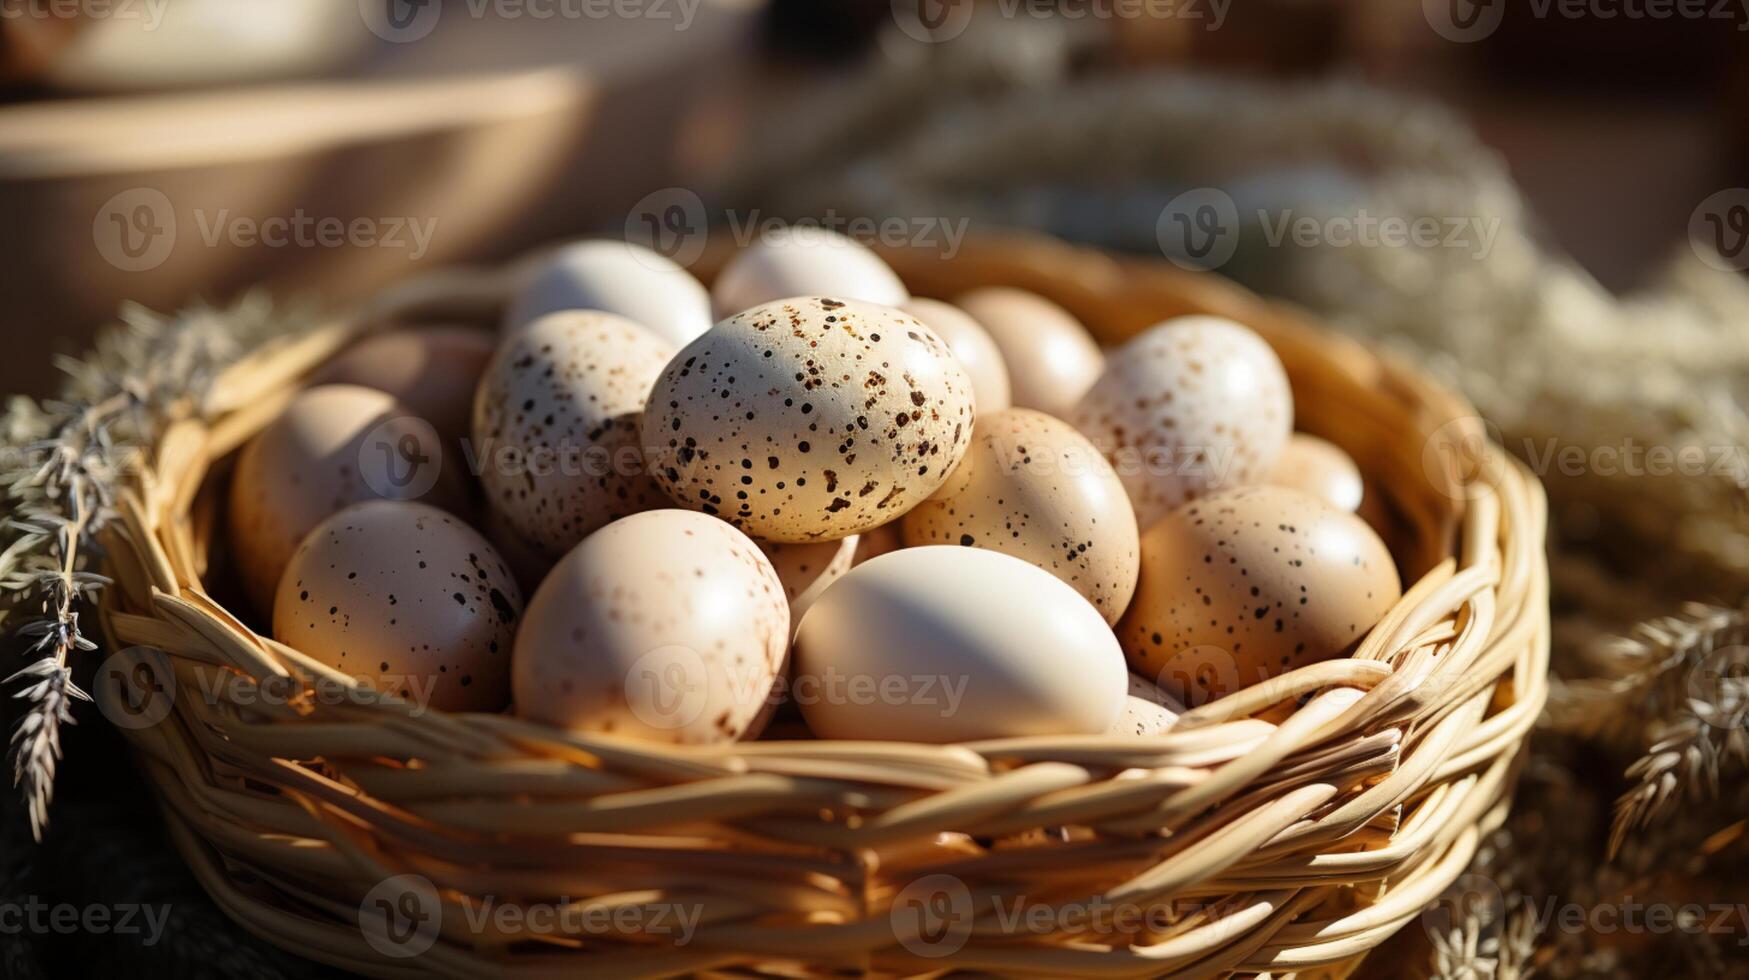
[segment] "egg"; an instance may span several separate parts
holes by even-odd
[[[783,586],[790,608],[792,624],[796,623],[816,599],[851,568],[858,552],[860,536],[853,536],[835,541],[791,544],[763,543],[759,546],[772,564]]]
[[[1384,544],[1362,520],[1299,491],[1264,485],[1214,493],[1177,509],[1143,533],[1141,570],[1134,600],[1117,629],[1131,666],[1186,704],[1198,705],[1300,666],[1346,655],[1402,596],[1397,570]]]
[[[273,608],[274,638],[382,691],[439,711],[499,711],[508,703],[511,653],[522,596],[508,568],[488,541],[457,518],[432,506],[403,501],[371,501],[350,506],[320,523],[301,543],[280,582]]]
[[[1124,707],[1126,670],[1118,642],[1097,611],[1067,584],[1023,560],[985,549],[935,546],[901,549],[855,567],[813,604],[798,626],[793,695],[812,730],[823,738],[892,740],[946,743],[1014,736],[1104,733]]]
[[[1286,445],[1276,465],[1266,480],[1269,484],[1304,491],[1342,510],[1356,512],[1360,507],[1364,492],[1363,480],[1356,464],[1342,449],[1322,439],[1301,433],[1293,433]]]
[[[487,331],[461,326],[432,326],[389,331],[362,340],[320,368],[312,377],[312,384],[354,384],[385,392],[436,428],[446,447],[457,448],[459,441],[470,434],[472,406],[479,380],[494,351],[497,339]]]
[[[1129,492],[1139,523],[1145,528],[1182,503],[1220,489],[1260,482],[1274,469],[1291,432],[1293,421],[1292,395],[1280,360],[1259,336],[1237,323],[1217,317],[1193,316],[1166,321],[1148,329],[1112,353],[1104,371],[1067,418],[1110,458]]]
[[[492,543],[511,571],[524,594],[531,594],[554,564],[554,559],[522,538],[497,511],[488,507],[484,509],[480,529]]]
[[[603,312],[571,311],[547,315],[506,336],[483,377],[474,408],[473,446],[488,501],[515,534],[553,558],[564,553],[594,530],[618,518],[667,503],[647,472],[640,440],[640,419],[646,396],[674,349],[667,342],[623,317]]]
[[[619,315],[654,333],[671,347],[681,347],[706,331],[713,323],[709,293],[685,268],[653,250],[627,242],[604,240],[573,243],[556,251],[519,287],[504,316],[505,329],[514,330],[552,313],[570,310],[592,310]]]
[[[753,541],[723,522],[689,511],[655,509],[613,522],[587,538],[559,562],[529,601],[516,642],[512,681],[517,712],[525,718],[575,731],[618,734],[671,743],[717,743],[758,735],[753,722],[770,717],[771,692],[785,664],[790,636],[789,607],[778,575]]]
[[[1064,418],[1104,369],[1104,357],[1095,341],[1078,320],[1064,308],[1036,294],[1008,287],[985,287],[959,296],[955,304],[984,328],[1000,351],[1011,384],[1012,404]]]
[[[977,411],[982,414],[1004,410],[1012,405],[1010,382],[1001,351],[986,330],[961,309],[937,300],[914,297],[898,307],[911,314],[931,329],[947,344],[966,371],[974,392]]]
[[[853,559],[853,567],[876,557],[904,547],[902,519],[893,521],[857,536],[858,542]]]
[[[1108,729],[1106,734],[1121,736],[1146,736],[1160,734],[1170,729],[1176,722],[1178,716],[1165,707],[1135,696],[1126,696],[1119,717]]]
[[[905,286],[887,264],[861,243],[823,227],[803,225],[784,228],[762,235],[727,263],[712,286],[711,297],[716,316],[721,319],[769,302],[795,297],[825,295],[894,307],[910,298]]]
[[[1062,579],[1094,605],[1109,624],[1117,621],[1133,595],[1140,561],[1137,524],[1123,485],[1097,450],[1070,425],[1035,410],[1014,409],[980,416],[964,458],[934,495],[904,516],[902,523],[905,545],[951,544],[992,549],[1024,560]]]
[[[726,319],[678,353],[656,381],[644,416],[645,444],[660,456],[650,461],[655,480],[676,504],[721,517],[757,539],[778,542],[833,540],[870,530],[898,517],[932,493],[958,462],[971,438],[975,412],[969,379],[944,343],[913,317],[888,307],[809,296],[761,305]]]
[[[274,421],[257,434],[239,454],[230,489],[228,521],[233,553],[244,590],[256,609],[270,614],[280,577],[303,537],[328,516],[353,503],[376,499],[418,499],[457,513],[467,513],[467,492],[459,459],[447,457],[435,429],[385,392],[352,385],[322,385],[300,392]]]

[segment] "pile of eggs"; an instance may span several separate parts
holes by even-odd
[[[761,241],[737,253],[709,291],[684,269],[638,246],[596,240],[563,248],[521,281],[498,332],[435,325],[374,334],[326,366],[237,457],[228,512],[238,583],[281,641],[377,689],[448,711],[505,712],[561,729],[689,744],[757,738],[776,717],[787,737],[953,742],[1030,735],[1146,736],[1165,730],[1190,706],[1313,662],[1347,655],[1400,597],[1399,573],[1382,541],[1358,515],[1364,488],[1355,464],[1334,445],[1295,432],[1288,376],[1270,346],[1243,325],[1207,315],[1170,319],[1104,351],[1068,311],[1021,289],[981,288],[948,302],[913,296],[873,251],[826,231]]]

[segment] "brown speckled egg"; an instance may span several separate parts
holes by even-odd
[[[458,326],[431,326],[395,330],[366,338],[333,359],[313,375],[313,384],[353,384],[384,391],[433,425],[445,441],[446,448],[459,449],[459,440],[469,436],[474,395],[480,378],[496,346],[496,336],[488,331]]]
[[[594,533],[561,560],[530,600],[516,643],[513,677],[517,712],[524,717],[570,730],[628,735],[668,743],[715,743],[755,736],[754,722],[769,716],[770,693],[785,664],[790,638],[789,606],[776,572],[753,541],[723,522],[690,511],[656,510],[621,519]]]
[[[228,517],[232,549],[245,590],[256,609],[269,614],[281,575],[303,537],[326,517],[352,504],[373,499],[417,499],[460,514],[467,512],[467,492],[459,454],[446,453],[434,428],[384,392],[353,385],[320,385],[297,394],[284,411],[246,445],[239,457],[231,484]]]
[[[1092,385],[1104,367],[1104,357],[1094,339],[1074,316],[1058,305],[1036,294],[1008,287],[988,287],[967,292],[954,303],[981,325],[999,348],[1010,380],[1013,406],[1034,409],[1064,419],[1082,395]]]
[[[898,517],[935,490],[959,461],[971,437],[975,408],[968,378],[943,341],[912,317],[891,308],[822,297],[799,297],[758,306],[721,322],[674,357],[652,389],[644,419],[644,445],[660,456],[650,460],[654,477],[675,503],[723,518],[755,538],[779,542],[834,540],[875,528]]]
[[[1031,409],[1014,409],[980,416],[974,429],[972,446],[937,493],[905,515],[902,524],[906,546],[953,544],[991,549],[1018,557],[1054,574],[1092,602],[1109,624],[1117,621],[1133,595],[1139,564],[1138,530],[1131,505],[1120,481],[1096,449],[1068,424]]]
[[[910,297],[907,288],[881,258],[860,242],[823,227],[803,225],[779,229],[764,235],[736,255],[721,271],[711,290],[712,305],[719,320],[775,300],[804,295],[824,295],[895,307]]]
[[[1067,418],[1107,455],[1129,492],[1140,524],[1145,528],[1182,503],[1216,490],[1260,482],[1273,470],[1293,428],[1292,395],[1281,362],[1265,342],[1248,328],[1218,317],[1192,316],[1167,321],[1148,329],[1111,354],[1105,371]]]
[[[1293,433],[1273,470],[1266,480],[1270,484],[1304,491],[1340,509],[1352,512],[1359,510],[1364,492],[1364,484],[1359,470],[1352,459],[1340,448],[1325,440],[1301,433]]]
[[[1219,492],[1185,505],[1148,529],[1142,536],[1142,566],[1135,597],[1117,630],[1132,668],[1189,705],[1201,705],[1211,699],[1201,688],[1217,684],[1224,694],[1307,664],[1348,654],[1402,595],[1395,563],[1378,536],[1360,519],[1299,491],[1265,485]]]
[[[789,544],[761,543],[760,547],[772,564],[784,588],[790,607],[792,624],[797,622],[810,605],[831,585],[848,572],[857,557],[860,537],[855,535],[840,540]]]
[[[325,520],[302,541],[279,586],[273,612],[274,638],[380,690],[438,710],[494,712],[508,703],[511,653],[522,596],[508,568],[484,537],[448,513],[423,504],[377,500],[350,507]]]
[[[1001,352],[987,331],[968,314],[954,306],[937,300],[915,297],[900,305],[900,309],[916,317],[944,340],[965,369],[973,387],[977,411],[981,415],[1008,409],[1012,403],[1010,382]]]
[[[651,385],[674,351],[666,341],[621,316],[593,311],[567,311],[544,316],[507,335],[482,380],[474,406],[474,448],[489,503],[524,540],[556,558],[593,531],[615,519],[667,503],[646,471],[640,439],[640,416]]]

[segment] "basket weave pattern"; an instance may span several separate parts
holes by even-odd
[[[281,409],[306,371],[385,319],[483,319],[503,296],[506,273],[458,273],[408,286],[357,317],[263,350],[235,368],[188,419],[169,430],[124,500],[110,542],[104,625],[117,650],[175,678],[156,685],[163,721],[127,727],[178,846],[212,896],[243,926],[292,951],[371,976],[531,976],[837,970],[906,974],[953,969],[1058,975],[1198,976],[1349,965],[1411,921],[1466,869],[1480,837],[1505,817],[1520,747],[1545,697],[1548,633],[1543,494],[1526,471],[1485,440],[1472,408],[1416,371],[1210,278],[1024,237],[971,243],[953,260],[900,252],[886,256],[917,294],[948,297],[978,285],[1021,285],[1061,302],[1109,342],[1173,314],[1216,312],[1249,324],[1273,344],[1290,373],[1299,428],[1334,440],[1356,458],[1408,588],[1352,658],[1312,665],[1196,709],[1164,736],[1029,738],[947,746],[796,740],[681,748],[568,734],[501,715],[444,715],[357,690],[353,680],[253,631],[211,597],[205,584],[227,457]],[[653,935],[554,936],[478,924],[481,903],[558,902],[603,913],[691,907],[701,915],[684,945]],[[384,954],[360,926],[360,902],[397,874],[428,878],[442,905],[436,942],[412,960]],[[978,911],[952,946],[921,951],[893,903],[920,875],[950,875]],[[1099,903],[1164,912],[1141,929],[1113,935],[1054,918],[1051,929],[1008,930],[983,910],[1019,903],[1067,908]],[[348,688],[349,698],[286,697],[321,683]],[[106,708],[131,695],[99,687]]]

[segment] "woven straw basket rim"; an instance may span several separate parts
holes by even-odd
[[[160,722],[126,727],[183,856],[224,911],[250,931],[297,953],[368,975],[463,977],[856,971],[1138,976],[1345,972],[1447,890],[1506,812],[1522,744],[1546,696],[1548,617],[1543,495],[1528,471],[1486,440],[1473,408],[1422,374],[1208,275],[1017,235],[970,241],[952,258],[895,250],[885,255],[918,295],[949,297],[979,285],[1020,285],[1060,302],[1109,342],[1169,316],[1208,311],[1258,329],[1288,366],[1301,428],[1337,442],[1358,460],[1408,589],[1351,658],[1311,665],[1197,709],[1160,737],[1022,738],[959,746],[784,740],[683,748],[558,732],[504,715],[449,715],[370,695],[349,678],[250,629],[203,588],[223,461],[282,408],[306,373],[365,332],[388,322],[490,322],[517,270],[451,272],[410,282],[342,321],[271,345],[239,364],[158,441],[111,531],[104,625],[116,649],[162,673]],[[1060,910],[1098,903],[1170,913],[1139,931],[1094,932],[1060,919],[1018,935],[975,913],[949,945],[924,947],[894,897],[925,875],[945,875],[977,909],[1023,900]],[[551,935],[480,923],[483,904],[558,901],[606,915],[685,907],[699,915],[685,944],[649,934]],[[367,898],[386,881],[429,881],[434,905],[422,953],[403,959],[372,936]],[[342,704],[238,695],[321,683],[354,691]],[[709,276],[725,250],[715,242],[698,265]],[[105,706],[133,695],[98,685]]]

